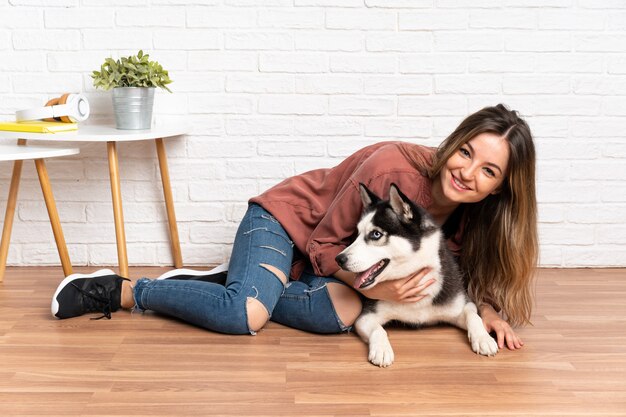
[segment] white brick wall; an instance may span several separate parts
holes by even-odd
[[[626,41],[626,1],[558,0],[202,0],[1,0],[0,5],[0,119],[10,120],[16,110],[37,105],[64,92],[85,92],[94,107],[91,121],[111,120],[110,94],[93,90],[89,75],[108,56],[119,57],[141,48],[171,71],[173,95],[158,91],[154,113],[160,122],[187,122],[193,130],[186,138],[166,141],[185,263],[207,265],[225,260],[247,199],[286,177],[316,167],[331,166],[360,147],[380,140],[399,139],[436,146],[464,116],[484,106],[504,102],[523,113],[534,131],[538,153],[538,186],[542,266],[626,266]],[[84,144],[79,157],[48,161],[49,172],[73,262],[77,265],[117,264],[105,149],[102,144]],[[171,263],[159,175],[153,145],[145,143],[124,143],[119,146],[129,260],[134,266]],[[11,265],[59,264],[33,164],[25,163],[9,259]],[[3,213],[12,164],[0,165],[0,208]]]

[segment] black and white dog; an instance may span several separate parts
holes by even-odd
[[[363,215],[357,226],[358,234],[356,240],[335,258],[342,269],[357,273],[354,284],[355,288],[370,288],[384,281],[405,278],[426,267],[432,268],[422,281],[432,279],[436,281],[421,293],[427,296],[414,303],[400,303],[376,300],[367,300],[361,314],[355,323],[356,331],[369,346],[369,362],[384,368],[394,363],[394,353],[385,331],[382,326],[393,320],[415,325],[426,325],[440,323],[449,323],[467,330],[472,350],[478,354],[492,356],[498,352],[497,342],[486,331],[478,314],[476,305],[469,300],[459,268],[447,246],[441,230],[426,211],[409,200],[393,183],[390,188],[390,200],[382,200],[361,183],[360,188],[364,209]]]

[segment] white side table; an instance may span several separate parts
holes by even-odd
[[[118,130],[114,126],[102,125],[79,125],[79,129],[75,131],[50,134],[18,132],[0,132],[0,137],[25,139],[30,140],[46,140],[80,142],[106,142],[107,147],[112,198],[116,235],[120,276],[128,277],[128,262],[123,214],[117,148],[117,142],[149,140],[154,140],[158,157],[169,226],[171,247],[175,268],[181,268],[183,264],[169,175],[166,154],[163,139],[187,134],[190,129],[186,126],[167,125],[154,127],[148,130]]]
[[[23,146],[25,141],[20,140],[18,145],[0,145],[0,161],[15,161],[10,185],[0,248],[0,282],[3,280],[8,252],[20,180],[23,161],[30,159],[34,160],[52,228],[64,273],[68,277],[72,272],[72,268],[53,195],[44,161],[44,158],[50,158],[78,154],[80,149],[72,148],[55,148],[36,146]]]

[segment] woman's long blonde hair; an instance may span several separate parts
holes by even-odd
[[[435,153],[431,167],[427,174],[432,180],[438,177],[447,160],[463,145],[479,134],[489,132],[502,136],[508,141],[510,152],[506,177],[497,194],[492,194],[478,203],[463,205],[463,232],[460,261],[460,266],[467,279],[469,296],[477,305],[487,303],[501,308],[511,325],[515,326],[529,323],[533,304],[533,284],[538,255],[537,212],[535,185],[535,150],[530,130],[526,122],[514,111],[509,110],[502,104],[492,107],[487,107],[469,116],[444,140]],[[404,153],[410,157],[411,152],[405,146]]]

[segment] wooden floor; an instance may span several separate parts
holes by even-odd
[[[88,316],[61,321],[50,318],[50,298],[63,275],[60,267],[44,268],[9,268],[0,289],[0,416],[27,415],[60,416],[197,416],[220,415],[257,416],[404,416],[626,416],[626,269],[540,270],[537,286],[537,305],[532,326],[519,331],[526,345],[520,352],[501,351],[494,359],[473,355],[462,331],[451,327],[437,327],[418,330],[390,329],[390,338],[396,353],[396,363],[382,370],[367,363],[365,345],[353,334],[326,336],[309,334],[272,323],[256,336],[230,336],[211,333],[152,313],[117,312],[111,320],[91,321]],[[132,277],[160,275],[167,269],[153,268],[131,268]]]

